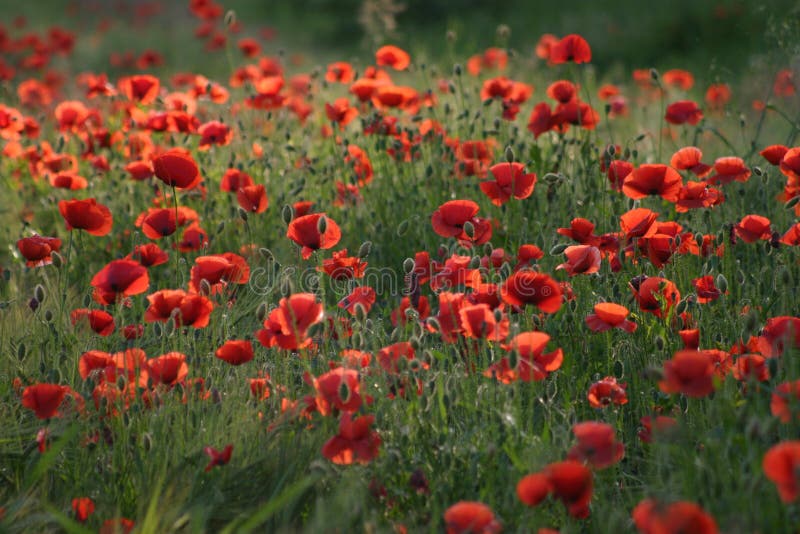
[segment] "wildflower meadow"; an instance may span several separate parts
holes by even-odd
[[[645,45],[627,58],[612,44],[625,30],[610,25],[604,41],[592,17],[577,17],[549,31],[523,34],[500,21],[486,34],[471,34],[460,25],[418,40],[403,34],[404,6],[390,0],[365,0],[353,16],[368,37],[350,48],[291,46],[303,28],[275,26],[224,0],[117,2],[48,2],[50,10],[7,6],[0,34],[0,532],[141,533],[195,532],[536,533],[786,533],[800,531],[800,42],[797,13],[759,11],[772,37],[743,36],[732,65],[675,47],[665,62],[642,63]],[[746,2],[702,2],[716,27],[747,22]],[[307,11],[309,28],[324,15]]]

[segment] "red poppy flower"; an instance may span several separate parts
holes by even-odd
[[[612,404],[620,406],[628,403],[628,398],[626,392],[626,383],[618,383],[615,377],[606,377],[601,380],[594,383],[590,386],[587,397],[591,407],[597,409],[606,407]]]
[[[52,253],[60,250],[62,242],[59,238],[35,235],[29,237],[23,238],[17,241],[16,245],[20,253],[26,260],[27,267],[36,267],[52,264]]]
[[[753,380],[762,382],[770,380],[770,375],[769,368],[767,364],[767,360],[764,356],[757,354],[744,354],[736,359],[732,372],[735,379],[741,381]]]
[[[650,237],[657,232],[657,225],[655,224],[658,214],[646,208],[637,208],[627,212],[620,217],[620,226],[626,240],[629,241],[633,238],[640,237]]]
[[[314,250],[331,248],[335,246],[341,238],[341,231],[336,222],[329,218],[323,213],[316,213],[294,218],[288,226],[287,236],[302,247],[302,255],[303,259],[308,259]]]
[[[75,517],[78,522],[83,523],[95,512],[95,505],[91,498],[87,497],[81,497],[79,498],[74,498],[71,504]]]
[[[164,289],[147,296],[150,305],[145,312],[144,320],[148,322],[164,322],[174,319],[176,326],[192,326],[196,328],[203,328],[208,325],[213,306],[212,302],[204,296],[197,294],[190,294],[180,289],[174,290]]]
[[[185,361],[187,357],[183,354],[178,352],[169,352],[169,353],[147,360],[145,364],[148,375],[154,385],[163,384],[168,386],[172,386],[185,380],[188,374],[188,366]]]
[[[136,75],[122,78],[118,82],[118,86],[121,93],[125,95],[130,100],[143,105],[147,105],[155,101],[160,88],[160,83],[157,77],[149,75]]]
[[[694,101],[685,100],[675,102],[669,105],[666,110],[665,120],[671,124],[679,125],[687,123],[694,125],[698,124],[703,117],[703,113]]]
[[[325,80],[330,83],[340,83],[347,84],[352,82],[354,78],[354,72],[352,66],[347,62],[339,61],[341,62],[335,62],[328,65],[325,76]]]
[[[773,166],[779,166],[781,163],[784,157],[789,150],[789,148],[783,145],[770,145],[765,148],[758,153]]]
[[[724,201],[724,197],[721,192],[717,189],[709,187],[706,182],[702,182],[688,181],[679,192],[677,202],[675,203],[676,211],[680,213],[685,213],[690,209],[705,208],[720,204]]]
[[[246,284],[250,277],[250,268],[245,258],[235,253],[227,252],[226,253],[197,257],[191,271],[189,286],[190,291],[203,294],[208,293],[213,294],[220,293],[229,284]]]
[[[680,293],[674,283],[663,278],[642,276],[633,279],[629,284],[634,296],[639,304],[641,310],[653,314],[657,317],[662,318],[675,306],[680,299]]]
[[[360,380],[358,370],[342,367],[337,367],[313,380],[313,384],[316,391],[316,405],[321,415],[326,416],[332,414],[334,409],[343,412],[355,412],[362,406],[362,397],[360,393]]]
[[[645,499],[638,504],[632,512],[632,517],[637,530],[642,534],[680,534],[684,533],[705,534],[717,534],[718,528],[713,517],[706,513],[701,507],[694,503],[686,501],[679,501],[664,505],[652,499]]]
[[[236,168],[228,168],[220,181],[220,190],[228,192],[237,192],[242,188],[254,185],[252,177],[248,174]]]
[[[444,514],[444,521],[447,534],[496,534],[502,532],[502,526],[499,521],[495,518],[493,511],[486,505],[480,502],[460,501],[448,508]]]
[[[640,440],[644,443],[652,443],[654,432],[656,435],[661,434],[665,434],[678,425],[677,419],[671,417],[659,415],[655,417],[647,416],[641,418],[640,422],[643,428],[637,434]]]
[[[558,228],[557,233],[568,237],[581,244],[588,245],[595,245],[597,238],[593,233],[595,226],[591,221],[583,218],[575,218],[570,223],[570,228]]]
[[[519,199],[527,198],[532,194],[537,178],[535,173],[526,174],[524,171],[524,165],[515,161],[514,163],[499,163],[492,166],[489,170],[496,180],[492,181],[485,181],[480,183],[481,190],[491,199],[492,203],[498,206],[502,205],[512,197]]]
[[[550,105],[545,102],[541,102],[534,107],[528,120],[527,127],[534,135],[535,139],[544,133],[553,129],[556,125]]]
[[[296,350],[306,348],[311,345],[312,341],[307,335],[307,330],[314,324],[322,320],[323,316],[323,306],[316,301],[316,295],[309,293],[299,293],[280,300],[278,307],[271,311],[264,323],[264,328],[256,332],[256,336],[265,347],[279,346],[288,350]]]
[[[59,201],[59,211],[64,219],[68,230],[77,229],[81,229],[86,230],[89,234],[97,236],[104,236],[110,233],[113,223],[113,218],[109,209],[105,205],[99,204],[93,197],[85,200],[65,200]]]
[[[624,445],[616,440],[614,428],[610,424],[594,421],[573,424],[572,431],[578,441],[577,445],[573,446],[567,455],[567,459],[587,463],[596,469],[603,469],[618,463],[624,455]]]
[[[102,310],[77,309],[70,312],[70,319],[73,326],[75,326],[82,321],[86,321],[92,330],[101,336],[107,336],[114,332],[115,324],[113,316]]]
[[[758,351],[765,356],[770,357],[774,357],[782,355],[787,347],[800,348],[800,318],[788,316],[781,316],[768,319],[757,341],[758,347]]]
[[[776,386],[771,396],[770,406],[770,410],[773,416],[777,417],[783,424],[790,423],[794,417],[793,416],[800,415],[797,408],[800,403],[800,380],[796,380],[782,383]]]
[[[705,101],[712,110],[720,111],[724,109],[725,105],[730,101],[732,94],[730,87],[726,84],[720,83],[718,84],[713,84],[709,86],[705,94]]]
[[[674,354],[673,358],[664,363],[664,378],[659,383],[659,388],[665,393],[681,393],[691,397],[701,398],[706,396],[714,391],[713,377],[714,373],[714,364],[710,356],[703,351],[689,350],[682,350]]]
[[[558,283],[549,276],[543,273],[521,270],[510,275],[501,288],[501,294],[503,301],[514,306],[524,306],[530,304],[536,305],[542,312],[551,314],[557,312],[562,304],[562,291]]]
[[[594,305],[594,313],[587,316],[585,320],[588,327],[594,332],[603,332],[613,328],[618,328],[630,333],[634,332],[637,328],[637,324],[626,319],[630,311],[626,307],[613,303],[605,302]]]
[[[613,190],[621,192],[622,190],[625,179],[630,175],[634,168],[633,163],[622,160],[614,160],[609,163],[606,173]]]
[[[723,157],[717,159],[713,166],[715,174],[708,179],[708,183],[713,184],[720,184],[724,185],[733,181],[746,182],[751,175],[751,171],[746,166],[743,160],[738,157]]]
[[[408,53],[398,47],[391,45],[387,45],[378,49],[375,55],[376,59],[376,64],[379,66],[389,66],[396,70],[401,71],[406,69],[410,64],[410,57]]]
[[[49,175],[48,180],[52,187],[72,190],[85,189],[88,185],[88,181],[83,177],[71,172],[61,172]]]
[[[497,363],[489,367],[483,374],[488,377],[494,377],[502,383],[510,383],[518,379],[525,382],[545,380],[550,373],[559,369],[563,362],[563,351],[559,348],[549,353],[544,353],[547,344],[550,340],[550,336],[541,332],[524,332],[514,337],[509,344],[501,346],[506,350],[515,352],[511,355],[517,358],[514,366],[510,357],[504,357]]]
[[[343,128],[357,117],[359,113],[357,108],[351,106],[348,98],[337,98],[333,104],[327,103],[325,105],[326,114],[329,120]]]
[[[523,503],[529,506],[536,506],[549,495],[562,501],[567,508],[569,515],[578,518],[585,518],[589,516],[589,505],[593,491],[593,479],[592,472],[581,463],[570,460],[549,464],[540,472],[529,475],[520,480],[517,486],[517,495]]]
[[[167,185],[182,189],[190,189],[198,185],[201,180],[199,169],[195,161],[187,151],[179,148],[173,148],[161,154],[153,159],[153,164],[154,174]]]
[[[363,277],[367,263],[362,261],[359,257],[351,257],[347,255],[347,248],[333,253],[332,258],[323,260],[322,268],[317,269],[327,274],[333,279],[339,281]]]
[[[121,296],[131,296],[145,292],[149,285],[149,277],[146,268],[136,261],[123,259],[111,261],[92,278],[91,284],[95,289],[93,296],[98,303],[105,305],[111,305]]]
[[[201,137],[198,145],[198,149],[203,150],[209,149],[211,145],[225,146],[229,144],[233,137],[233,130],[227,125],[218,121],[211,121],[201,125],[198,129],[198,133]]]
[[[452,342],[456,339],[458,334],[462,332],[462,328],[460,320],[460,308],[465,305],[465,295],[462,293],[453,293],[446,291],[442,291],[438,293],[439,307],[439,311],[435,317],[438,325],[438,331],[445,342]],[[434,332],[436,331],[429,323],[428,329]]]
[[[502,314],[499,321],[488,305],[483,303],[478,304],[462,306],[459,311],[459,315],[463,332],[465,336],[477,339],[485,339],[495,341],[505,340],[508,335],[509,322],[508,317]]]
[[[149,267],[163,264],[168,262],[170,256],[154,243],[149,243],[142,245],[137,245],[132,253],[128,255],[125,259],[137,261],[145,267]]]
[[[700,336],[700,330],[696,328],[691,329],[687,329],[681,330],[678,333],[683,343],[684,349],[688,349],[699,350]]]
[[[711,274],[691,280],[697,295],[697,302],[703,304],[714,301],[720,297],[723,293],[716,287],[714,278]]]
[[[768,218],[758,215],[746,215],[734,228],[737,236],[747,243],[752,243],[759,240],[769,240],[772,234],[770,225],[771,223]]]
[[[568,261],[557,266],[556,270],[564,269],[570,277],[580,274],[590,274],[598,272],[600,268],[601,259],[601,255],[600,251],[597,247],[589,245],[578,245],[567,247],[564,251]]]
[[[393,326],[396,327],[399,325],[405,325],[409,319],[406,312],[412,309],[416,311],[420,320],[423,321],[429,317],[431,310],[429,301],[427,297],[423,295],[420,297],[416,306],[412,306],[412,301],[410,297],[403,297],[399,306],[391,312],[390,318]]]
[[[663,73],[662,78],[663,82],[667,85],[676,87],[684,91],[687,91],[693,87],[694,83],[694,76],[689,72],[682,69],[672,69]]]
[[[228,340],[215,351],[215,356],[220,359],[231,365],[237,366],[248,362],[252,360],[254,356],[252,345],[250,341],[246,340]]]
[[[222,466],[228,464],[232,456],[233,444],[229,444],[221,451],[209,446],[204,448],[204,453],[209,456],[209,461],[204,470],[205,472],[209,472],[216,466]]]
[[[535,261],[544,257],[544,253],[538,246],[530,244],[522,244],[517,251],[517,263],[514,268],[515,271],[524,269],[531,266]]]
[[[322,448],[322,454],[333,463],[343,465],[349,465],[354,463],[367,464],[377,457],[381,443],[381,439],[377,432],[370,428],[374,421],[374,415],[366,415],[354,418],[350,412],[343,412],[340,419],[338,434],[326,442]]]
[[[68,386],[62,386],[57,384],[39,383],[27,387],[23,390],[22,401],[22,405],[27,408],[34,411],[37,418],[42,419],[48,419],[60,416],[58,410],[63,401],[66,394],[72,391]]]
[[[788,69],[784,69],[777,72],[773,87],[774,96],[785,97],[793,96],[796,92],[796,87],[794,81],[794,75],[792,71]]]
[[[141,225],[142,231],[149,239],[155,240],[172,235],[177,229],[177,222],[175,208],[152,208],[147,212],[141,220],[137,219],[137,226]]]
[[[671,167],[660,164],[643,164],[632,171],[625,179],[623,183],[622,192],[630,198],[635,199],[643,198],[649,195],[658,195],[670,202],[676,202],[683,183],[680,174]]]
[[[339,301],[338,307],[345,309],[352,315],[356,315],[357,306],[359,305],[368,313],[376,299],[376,294],[374,289],[368,286],[355,287],[352,292]]]
[[[673,154],[670,161],[670,166],[679,170],[688,170],[694,174],[699,178],[703,178],[710,173],[712,167],[701,162],[702,154],[700,149],[693,146],[688,147],[683,147]]]
[[[795,501],[800,493],[800,449],[800,441],[783,441],[770,448],[765,455],[763,461],[763,469],[765,474],[777,487],[781,500],[785,503],[791,503]]]
[[[467,237],[464,233],[464,224],[469,221],[477,214],[479,207],[475,202],[467,200],[454,200],[443,203],[433,214],[431,220],[434,231],[439,235],[443,237],[457,237],[462,236]]]
[[[549,61],[553,64],[559,64],[573,62],[578,64],[591,62],[591,50],[587,41],[579,35],[575,34],[569,34],[550,46]]]

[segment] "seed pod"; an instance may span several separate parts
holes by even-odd
[[[468,221],[464,223],[463,229],[465,233],[469,239],[473,239],[475,234],[475,232],[474,225],[469,221]]]
[[[52,311],[48,309],[49,310],[46,310],[44,314],[44,318],[47,323],[49,323],[53,321],[54,316]]]
[[[322,216],[318,221],[317,225],[317,229],[319,233],[319,234],[323,234],[326,232],[327,228],[327,220],[325,216]]]
[[[267,315],[267,302],[263,302],[257,307],[256,312],[256,317],[259,322],[263,322],[266,319]]]
[[[295,213],[294,212],[294,208],[290,205],[286,204],[282,209],[281,215],[284,223],[288,225],[294,218]]]
[[[569,245],[563,244],[557,244],[550,249],[549,254],[554,256],[562,254],[568,246]]]
[[[64,265],[64,260],[62,256],[57,252],[53,251],[52,253],[51,251],[51,257],[52,265],[56,268],[60,268]]]
[[[508,163],[514,163],[515,159],[515,155],[513,150],[511,146],[510,145],[505,148],[505,158]]]
[[[406,258],[403,263],[403,270],[406,274],[410,273],[414,270],[415,264],[415,260],[412,258]]]
[[[362,258],[361,259],[365,258],[369,255],[371,251],[372,243],[371,241],[367,241],[363,242],[359,249],[358,254],[358,258]]]
[[[36,298],[39,302],[43,302],[45,298],[46,295],[44,287],[40,284],[37,284],[34,289],[34,298]]]
[[[721,273],[717,276],[716,281],[716,285],[722,294],[723,293],[727,292],[728,288],[728,282],[725,276]]]

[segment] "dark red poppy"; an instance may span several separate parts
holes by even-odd
[[[308,259],[315,250],[332,248],[338,243],[341,238],[341,231],[337,223],[329,218],[323,213],[316,213],[294,218],[290,223],[286,236],[302,247],[302,255],[303,259]]]
[[[119,91],[130,100],[143,105],[147,105],[155,101],[160,88],[160,83],[157,77],[149,75],[136,75],[128,77],[121,78],[118,82]]]
[[[613,404],[618,406],[623,405],[628,403],[628,398],[626,392],[626,383],[618,383],[616,377],[606,377],[590,385],[587,396],[590,406],[597,409],[604,408]]]
[[[62,241],[58,238],[35,235],[29,237],[23,238],[17,241],[16,246],[20,253],[26,260],[27,267],[36,267],[52,264],[52,253],[60,251]]]
[[[642,534],[681,534],[685,533],[702,534],[717,534],[718,528],[713,517],[707,513],[695,503],[686,501],[678,501],[667,504],[663,504],[651,499],[645,499],[638,504],[632,512],[632,517],[637,530]]]
[[[703,117],[703,113],[694,101],[685,100],[675,102],[669,105],[666,110],[665,120],[671,124],[679,125],[687,123],[691,125],[697,125]]]
[[[613,190],[622,192],[622,190],[625,179],[630,175],[634,168],[633,163],[622,160],[614,160],[609,163],[606,173]]]
[[[793,419],[797,419],[799,414],[797,408],[800,403],[800,380],[796,380],[779,383],[775,388],[771,396],[770,405],[771,414],[776,417],[784,424],[790,423]]]
[[[109,208],[104,205],[100,204],[93,197],[85,200],[75,200],[77,199],[59,201],[59,210],[66,223],[68,230],[77,229],[81,229],[92,235],[99,236],[104,236],[110,233],[113,223],[113,218]]]
[[[149,267],[163,264],[168,262],[170,256],[154,243],[149,243],[142,245],[138,245],[135,247],[133,252],[124,258],[137,261],[145,267]]]
[[[496,518],[491,508],[480,502],[464,501],[460,501],[446,509],[444,516],[444,521],[447,534],[499,534],[502,530],[502,525]]]
[[[356,463],[367,464],[377,457],[381,443],[381,439],[378,433],[370,428],[374,421],[374,415],[367,415],[355,417],[349,412],[343,412],[340,418],[338,434],[330,439],[323,445],[322,454],[335,464],[346,465]]]
[[[171,387],[185,380],[188,374],[188,366],[185,361],[187,357],[183,354],[178,352],[169,352],[169,353],[147,360],[145,364],[148,375],[154,386],[155,385],[163,384]]]
[[[265,347],[277,346],[289,350],[296,350],[306,348],[311,345],[312,341],[307,335],[307,330],[314,324],[322,320],[323,316],[323,306],[317,302],[315,295],[310,293],[299,293],[281,299],[278,307],[271,311],[263,324],[264,328],[256,332],[256,336]]]
[[[782,355],[787,348],[800,348],[800,318],[789,316],[779,316],[768,319],[757,341],[758,351],[765,356],[770,357],[774,357]]]
[[[764,356],[757,354],[745,354],[738,357],[735,362],[732,371],[733,376],[736,380],[743,381],[753,380],[762,382],[770,380],[770,372],[767,364],[767,360]]]
[[[661,415],[655,417],[647,416],[641,418],[640,421],[642,427],[637,434],[640,440],[644,443],[652,443],[654,435],[664,435],[679,424],[675,418]]]
[[[529,506],[535,506],[541,503],[549,494],[562,501],[567,508],[569,515],[578,518],[585,518],[589,516],[589,505],[593,491],[593,479],[592,472],[581,463],[570,460],[549,464],[540,472],[529,475],[520,480],[517,486],[517,495],[523,503]]]
[[[592,57],[590,47],[587,41],[579,35],[575,34],[571,34],[562,38],[550,47],[549,60],[552,64],[559,64],[571,62],[578,64],[590,62]]]
[[[198,145],[198,150],[206,150],[213,145],[221,146],[225,146],[229,144],[233,138],[234,131],[227,125],[219,121],[210,121],[201,125],[197,131],[201,138]],[[159,178],[164,179],[159,176]]]
[[[42,419],[48,419],[59,416],[58,410],[64,399],[67,394],[72,391],[69,387],[56,384],[40,383],[26,387],[23,391],[22,398],[22,405],[34,412],[37,418]]]
[[[73,310],[70,314],[70,319],[73,326],[75,326],[80,322],[85,321],[92,330],[101,336],[109,336],[115,329],[115,323],[112,315],[102,310],[91,310],[83,308]]]
[[[681,393],[690,397],[702,398],[708,395],[714,391],[713,377],[714,373],[714,363],[709,355],[705,351],[689,350],[682,350],[674,354],[673,358],[664,363],[664,378],[659,383],[659,388],[665,393]]]
[[[173,148],[161,154],[153,159],[153,164],[154,174],[167,185],[182,189],[190,189],[198,185],[201,180],[199,169],[195,161],[187,151],[179,148]]]
[[[147,296],[150,305],[145,312],[144,318],[145,322],[164,322],[174,319],[176,326],[192,326],[196,328],[203,328],[208,325],[213,306],[212,301],[201,295],[188,293],[180,289],[174,290],[164,289]]]
[[[793,503],[800,494],[800,450],[800,441],[794,441],[783,441],[770,448],[765,455],[763,461],[763,469],[766,477],[776,485],[781,500],[785,503]]]
[[[131,296],[145,292],[149,285],[149,276],[146,268],[136,261],[124,259],[112,261],[92,277],[91,284],[95,289],[93,296],[98,303],[105,305],[111,305],[121,296]]]
[[[254,185],[252,177],[248,174],[236,168],[228,168],[221,179],[220,186],[220,190],[223,191],[236,193],[240,189],[245,187]]]
[[[228,340],[215,351],[215,356],[220,359],[231,365],[237,366],[248,362],[252,360],[254,356],[252,345],[249,340]]]
[[[524,306],[530,304],[536,305],[542,312],[553,314],[558,311],[562,304],[562,291],[558,283],[548,275],[533,271],[521,270],[510,275],[501,288],[501,294],[503,301],[514,306]]]
[[[221,452],[213,447],[208,446],[203,449],[205,454],[209,457],[209,461],[204,470],[205,472],[209,472],[216,466],[223,466],[229,463],[232,455],[233,445],[228,443]]]
[[[532,194],[537,178],[535,173],[525,173],[523,164],[516,162],[511,163],[499,163],[492,166],[489,170],[494,177],[494,181],[485,181],[480,183],[481,190],[491,199],[492,203],[498,206],[502,205],[512,197],[519,199],[527,198]]]
[[[95,512],[95,505],[92,499],[88,497],[80,497],[78,498],[74,498],[71,503],[73,512],[77,521],[83,523],[87,521],[89,517]]]
[[[333,104],[327,103],[325,105],[326,114],[329,120],[343,128],[355,119],[359,114],[357,108],[351,106],[350,102],[346,97],[336,99]]]
[[[570,277],[580,274],[590,274],[598,272],[600,268],[601,258],[601,252],[597,247],[590,245],[578,245],[567,247],[564,251],[567,261],[557,266],[556,270],[564,269]]]
[[[617,441],[614,428],[610,424],[594,421],[587,421],[573,425],[572,431],[578,442],[568,453],[568,459],[587,463],[596,469],[603,469],[618,463],[624,455],[624,445]]]
[[[670,202],[676,202],[683,183],[680,174],[671,167],[661,164],[644,164],[634,169],[624,180],[622,191],[628,198],[639,199],[651,195],[658,195]]]

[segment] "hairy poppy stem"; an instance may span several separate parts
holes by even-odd
[[[179,287],[179,254],[180,252],[179,245],[177,228],[179,219],[179,209],[177,193],[174,183],[171,187],[172,189],[173,199],[175,210],[175,218],[176,230],[173,234],[174,236],[173,240],[175,249],[175,288]]]

